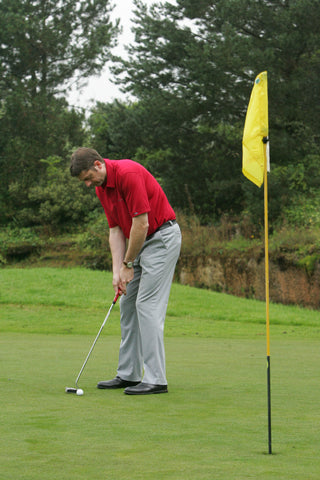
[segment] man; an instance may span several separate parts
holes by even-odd
[[[173,276],[181,245],[181,233],[175,214],[158,182],[143,166],[130,160],[115,160],[103,159],[95,150],[82,147],[73,153],[70,167],[71,175],[77,177],[89,187],[95,186],[97,195],[105,211],[109,227],[109,240],[112,257],[113,279],[114,290],[121,293],[120,306],[121,338],[117,376],[112,380],[99,382],[97,387],[103,389],[125,388],[124,393],[132,395],[141,395],[168,392],[165,367],[164,326],[166,312]]]

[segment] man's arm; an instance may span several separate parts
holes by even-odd
[[[112,256],[113,282],[113,288],[117,294],[120,282],[120,271],[124,257],[125,253],[126,245],[126,239],[124,234],[118,225],[114,228],[110,228],[109,235],[109,240],[110,248]]]
[[[132,223],[132,227],[131,227],[127,251],[125,255],[124,261],[128,262],[132,261],[136,258],[140,251],[146,238],[149,226],[148,221],[148,215],[149,214],[145,213],[138,216],[132,218]]]
[[[123,261],[132,263],[139,253],[142,247],[147,235],[149,225],[148,222],[148,214],[146,213],[133,217],[129,238],[127,251],[125,253],[126,239],[120,227],[115,227],[110,230],[109,241],[112,255],[113,267],[113,285],[116,292],[120,288],[122,293],[126,294],[126,285],[134,278],[134,272],[133,268],[127,268],[123,263]]]
[[[133,218],[132,223],[128,244],[128,247],[124,257],[123,261],[128,262],[133,262],[139,253],[141,249],[146,238],[147,233],[149,225],[148,222],[148,215],[149,214],[145,213]],[[129,282],[133,279],[134,275],[134,268],[127,268],[123,262],[120,271],[120,282],[119,286],[121,291],[126,295],[126,287]]]

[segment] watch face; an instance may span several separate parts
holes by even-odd
[[[127,266],[128,268],[132,268],[133,267],[133,263],[131,262],[127,262]]]

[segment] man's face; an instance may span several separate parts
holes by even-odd
[[[99,186],[101,186],[104,182],[106,178],[106,172],[105,165],[98,161],[96,161],[93,167],[86,171],[82,171],[79,176],[79,180],[84,182],[85,183],[87,187],[94,186],[94,187]]]

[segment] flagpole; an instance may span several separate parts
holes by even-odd
[[[267,147],[268,137],[263,137],[263,141],[265,150],[264,175],[264,213],[265,235],[265,286],[266,308],[266,336],[267,358],[267,382],[268,404],[268,453],[272,455],[272,444],[271,421],[271,377],[270,354],[270,333],[269,310],[269,258],[268,235],[268,184],[267,175],[268,171],[267,152],[266,154]]]
[[[259,187],[264,183],[264,212],[265,234],[265,286],[266,308],[266,332],[267,354],[267,376],[268,398],[268,440],[269,454],[272,454],[271,427],[271,380],[270,357],[269,299],[269,262],[268,239],[268,191],[267,174],[270,169],[269,165],[268,112],[268,89],[267,70],[259,74],[255,79],[248,106],[245,122],[242,142],[243,146],[243,151],[242,172],[252,182]]]

